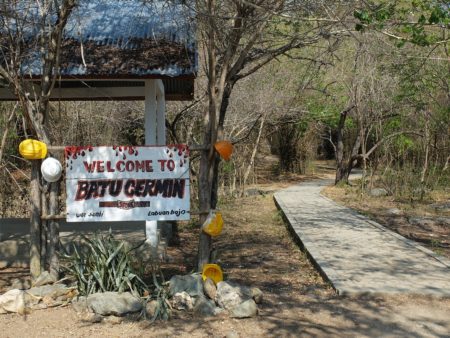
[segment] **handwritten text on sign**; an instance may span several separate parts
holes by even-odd
[[[117,146],[109,147],[65,147],[66,167],[67,215],[67,222],[108,221],[141,220],[189,220],[190,200],[189,169],[189,149],[184,145],[173,145],[175,146],[121,147]]]

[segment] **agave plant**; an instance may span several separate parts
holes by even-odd
[[[146,284],[139,276],[134,267],[134,263],[131,258],[131,252],[138,248],[142,244],[128,250],[125,242],[116,240],[110,231],[108,235],[101,235],[96,233],[92,239],[82,235],[85,244],[84,248],[78,247],[73,243],[73,253],[61,255],[68,261],[64,267],[68,274],[73,276],[78,281],[78,288],[80,295],[88,295],[93,293],[110,291],[123,292],[128,291],[139,298],[148,288]]]

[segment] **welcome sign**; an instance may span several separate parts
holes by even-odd
[[[133,147],[129,146],[95,147],[65,147],[66,166],[67,222],[146,220],[188,220],[190,216],[189,151],[187,145],[171,145],[169,146],[151,146]]]

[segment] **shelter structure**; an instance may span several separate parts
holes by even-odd
[[[190,20],[191,16],[188,8],[180,3],[161,0],[123,0],[119,1],[105,0],[81,0],[73,11],[67,23],[62,42],[58,80],[52,93],[52,100],[145,100],[145,141],[147,145],[166,145],[165,120],[165,101],[170,100],[192,100],[194,91],[194,81],[197,70],[197,55],[195,41],[195,27]],[[38,54],[30,53],[21,64],[21,72],[37,86],[42,72],[42,65]],[[146,234],[152,245],[156,245],[157,235],[157,226],[155,221],[146,223]],[[0,86],[0,100],[16,100],[15,95],[9,88]]]

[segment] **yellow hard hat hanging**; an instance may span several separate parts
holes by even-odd
[[[223,219],[221,213],[211,213],[211,211],[206,220],[203,224],[202,227],[203,232],[207,233],[209,235],[214,237],[219,235],[222,231],[223,225]]]
[[[208,278],[212,279],[214,282],[216,284],[222,281],[223,281],[223,273],[219,265],[215,264],[205,264],[203,267],[202,275],[202,279],[205,280]]]
[[[233,146],[231,142],[227,141],[219,141],[214,144],[215,149],[223,159],[227,161],[230,160],[233,150]]]
[[[26,139],[19,144],[19,152],[23,158],[31,160],[43,159],[46,157],[47,153],[47,147],[45,143],[36,140],[30,139]]]

